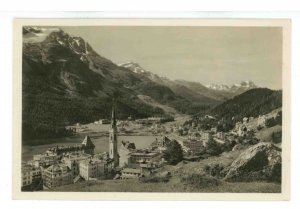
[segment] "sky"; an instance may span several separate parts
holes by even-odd
[[[229,27],[171,26],[89,26],[74,27],[60,27],[66,32],[70,34],[79,36],[86,40],[100,55],[109,59],[118,64],[130,61],[136,62],[145,69],[161,76],[164,76],[174,80],[177,79],[200,82],[205,85],[210,84],[224,84],[231,85],[246,80],[250,80],[261,87],[266,87],[274,89],[281,89],[282,81],[282,29],[277,27]]]

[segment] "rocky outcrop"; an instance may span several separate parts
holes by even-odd
[[[275,146],[271,143],[260,143],[253,146],[244,152],[231,164],[225,177],[225,180],[230,181],[255,181],[259,180],[274,181],[281,181],[281,168],[282,164],[281,155],[281,149]]]

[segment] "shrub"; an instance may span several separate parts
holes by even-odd
[[[258,124],[257,129],[258,131],[264,128],[262,127],[264,126],[259,125]]]
[[[169,181],[170,177],[171,176],[148,176],[140,178],[140,181],[143,183],[167,183]]]
[[[277,131],[279,132],[273,132],[272,135],[272,142],[274,143],[278,143],[282,142],[282,131]]]
[[[199,188],[204,188],[208,187],[217,186],[220,184],[220,181],[217,179],[211,176],[207,176],[202,174],[189,174],[181,178],[180,180],[182,183],[186,183],[189,184],[194,187]]]
[[[266,126],[268,127],[272,127],[276,125],[277,123],[276,119],[274,118],[269,118],[266,122]]]
[[[259,141],[259,139],[255,138],[245,138],[242,143],[244,145],[254,145],[258,143]]]
[[[214,140],[209,140],[207,144],[206,151],[207,154],[214,155],[218,155],[223,152],[222,151],[221,145],[220,145]]]
[[[204,170],[205,173],[211,176],[219,178],[222,177],[224,177],[222,172],[224,168],[224,165],[220,163],[213,163],[205,165]]]
[[[246,175],[238,176],[232,179],[229,179],[229,181],[240,182],[251,182],[258,181],[277,182],[281,183],[281,165],[275,165],[274,168],[267,167],[263,169],[258,171],[254,171],[250,172]]]
[[[225,142],[222,147],[222,152],[226,152],[231,151],[236,144],[236,141],[231,141],[226,139]]]

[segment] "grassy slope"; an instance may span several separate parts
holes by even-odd
[[[123,180],[106,180],[94,182],[83,182],[78,184],[68,185],[64,187],[60,187],[52,191],[62,191],[91,192],[190,192],[223,193],[276,193],[280,192],[280,185],[275,183],[257,182],[250,182],[234,183],[222,182],[219,186],[213,187],[204,188],[196,189],[189,185],[179,184],[174,184],[173,182],[163,183],[141,183],[136,179],[121,181]]]

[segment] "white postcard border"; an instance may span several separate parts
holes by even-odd
[[[291,136],[290,132],[291,122],[291,115],[290,111],[291,107],[291,69],[291,21],[288,19],[157,19],[153,18],[141,19],[81,19],[71,18],[69,19],[15,19],[14,24],[14,44],[13,89],[13,199],[32,199],[55,200],[240,200],[289,200],[290,196],[290,146]],[[283,165],[282,170],[282,193],[165,193],[107,192],[21,192],[21,144],[22,98],[22,27],[27,25],[52,26],[218,26],[247,27],[251,26],[256,27],[282,27],[283,31],[283,68],[282,72],[283,100],[283,131],[282,154]]]

